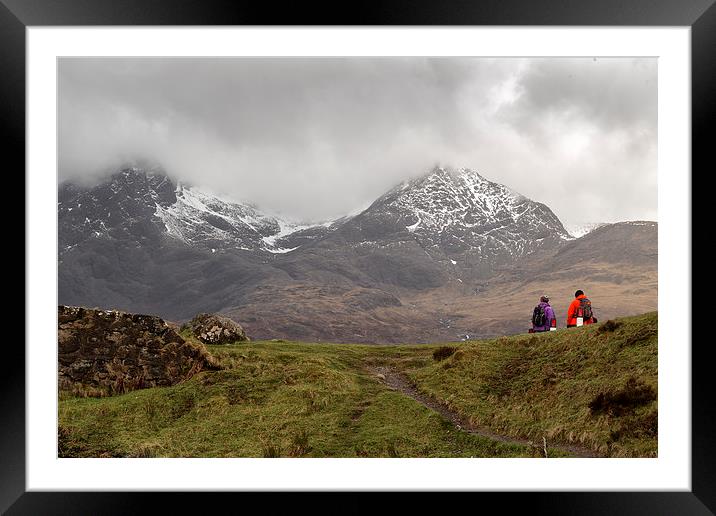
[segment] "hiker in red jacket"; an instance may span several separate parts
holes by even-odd
[[[597,321],[592,312],[591,301],[587,298],[582,290],[577,290],[575,293],[575,298],[569,306],[567,314],[567,327],[573,327],[580,326],[584,324],[589,324],[596,323]]]

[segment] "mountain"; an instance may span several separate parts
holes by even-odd
[[[565,228],[568,232],[573,238],[579,238],[596,229],[606,224],[604,223],[584,223],[582,224],[575,224]]]
[[[192,189],[178,187],[161,169],[127,167],[91,187],[66,181],[58,187],[58,286],[60,303],[161,314],[170,319],[188,318],[201,311],[218,311],[229,303],[238,303],[251,286],[271,279],[272,271],[263,264],[264,256],[274,256],[266,250],[272,248],[240,217],[221,229],[219,219],[231,213],[254,214],[251,208],[215,201],[207,195],[191,195]],[[256,224],[268,239],[280,231],[280,222],[255,214],[255,220],[266,222],[263,227]],[[247,244],[232,249],[231,240]],[[253,242],[254,249],[245,250]]]
[[[512,263],[524,256],[539,249],[556,247],[569,238],[560,221],[545,205],[530,200],[496,183],[491,182],[469,169],[449,170],[437,168],[422,177],[398,185],[379,198],[365,210],[331,225],[329,232],[274,264],[296,280],[331,285],[356,285],[367,288],[409,289],[418,291],[489,277],[496,267]]]
[[[413,241],[432,259],[473,275],[489,274],[496,265],[512,262],[539,249],[555,247],[570,237],[561,223],[547,206],[529,199],[500,184],[489,181],[473,170],[465,169],[450,170],[439,167],[422,177],[400,184],[376,200],[368,209],[342,224],[335,232],[335,236],[354,246],[369,246],[381,248],[397,248],[400,242]]]
[[[120,171],[107,180],[91,187],[69,182],[62,183],[58,189],[58,251],[61,258],[64,254],[89,240],[99,238],[130,239],[143,244],[160,241],[163,231],[152,220],[156,207],[168,207],[177,202],[173,184],[166,175],[133,168],[128,168]]]
[[[542,295],[547,295],[556,314],[559,329],[565,326],[567,308],[577,289],[583,290],[592,301],[596,316],[601,320],[641,313],[658,309],[658,224],[650,221],[631,221],[604,225],[580,238],[567,241],[556,248],[539,250],[510,265],[497,268],[488,280],[476,284],[474,289],[443,296],[444,312],[450,314],[450,325],[455,331],[472,337],[505,335],[527,331],[532,310]],[[419,297],[413,301],[418,310],[426,310],[435,305],[432,295]]]
[[[512,289],[531,278],[543,278],[546,284],[582,272],[548,265],[588,257],[600,264],[602,277],[619,277],[632,265],[655,279],[655,255],[641,253],[655,240],[656,227],[626,225],[617,232],[601,228],[575,240],[547,206],[529,199],[468,169],[435,169],[421,177],[396,185],[360,213],[319,224],[301,224],[267,213],[250,204],[233,201],[175,181],[159,168],[127,167],[93,186],[63,182],[58,188],[58,278],[60,303],[157,314],[171,320],[186,320],[201,312],[222,312],[242,323],[251,337],[366,342],[391,342],[447,340],[467,335],[489,335],[501,329],[522,331],[524,317],[506,307],[507,316],[489,309],[509,303],[512,295],[495,288],[497,284]],[[655,286],[644,285],[645,296],[656,299]],[[652,231],[641,239],[634,237],[644,228]],[[469,312],[487,301],[487,310]]]
[[[173,182],[161,169],[124,168],[104,182],[92,187],[82,187],[72,183],[64,183],[59,187],[58,202],[58,216],[61,254],[86,239],[106,236],[157,241],[167,236],[193,247],[212,251],[228,249],[282,253],[293,250],[282,246],[292,234],[299,232],[304,242],[321,235],[317,229],[307,232],[312,227],[291,222],[261,212],[254,206],[223,199],[193,187]]]

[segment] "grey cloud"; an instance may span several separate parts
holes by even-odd
[[[518,107],[522,109],[525,115],[532,114],[564,113],[570,116],[583,116],[607,129],[641,125],[656,128],[656,59],[591,58],[593,59],[559,59],[542,59],[532,60],[520,80],[520,86],[523,93],[519,98]]]
[[[549,205],[565,223],[656,217],[656,60],[405,58],[181,58],[62,58],[59,67],[59,179],[97,176],[118,163],[141,155],[158,161],[176,177],[296,218],[319,219],[342,215],[363,206],[402,179],[423,173],[436,164],[475,168],[488,177]],[[577,186],[571,179],[580,174],[591,177],[589,186]],[[577,217],[573,205],[585,206]]]

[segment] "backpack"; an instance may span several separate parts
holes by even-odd
[[[588,320],[592,318],[593,315],[591,306],[591,302],[588,298],[584,297],[584,298],[580,299],[580,305],[577,313],[578,315],[580,310],[584,319],[584,320]]]
[[[546,325],[547,323],[544,307],[540,304],[535,307],[533,313],[532,322],[535,327],[541,327]]]

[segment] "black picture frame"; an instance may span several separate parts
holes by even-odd
[[[713,153],[708,128],[713,123],[716,86],[716,0],[547,0],[527,2],[517,0],[459,1],[393,0],[362,5],[321,2],[267,3],[219,0],[0,0],[0,121],[6,173],[25,169],[25,30],[27,26],[150,25],[438,25],[691,26],[692,116],[692,172],[701,170],[700,181],[706,181],[707,164]],[[711,383],[710,339],[692,348],[692,490],[688,492],[584,492],[480,493],[479,503],[498,502],[502,511],[518,509],[555,514],[712,514],[716,509],[716,430],[714,424],[714,389]],[[4,368],[0,380],[0,509],[10,514],[124,514],[149,511],[153,502],[160,502],[163,513],[179,508],[184,512],[207,502],[195,500],[209,494],[116,492],[25,492],[25,350],[15,342],[6,341],[4,360],[14,366]],[[343,512],[374,512],[374,502],[351,493],[352,502],[341,501]],[[235,496],[241,496],[243,509],[257,496],[249,493],[211,493],[213,503]],[[312,510],[338,510],[336,505],[323,496],[321,503],[307,502]],[[424,504],[424,495],[415,493],[403,497],[405,504]],[[285,498],[273,494],[269,513]],[[293,507],[312,497],[298,496],[291,500]]]

